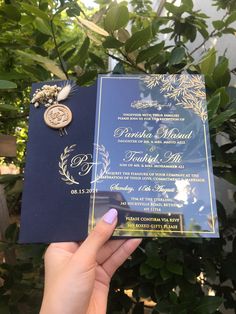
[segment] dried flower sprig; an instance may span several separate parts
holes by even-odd
[[[69,95],[70,94],[72,89],[72,85],[70,84],[66,84],[59,92],[57,96],[57,102],[61,102],[59,101],[66,99]]]
[[[44,104],[46,108],[47,107],[57,102],[57,96],[60,91],[61,91],[61,87],[59,87],[56,85],[44,85],[41,89],[37,89],[33,95],[33,97],[31,101],[34,105],[35,107],[39,107],[42,104]]]
[[[33,95],[31,102],[36,108],[40,106],[41,105],[45,105],[43,106],[48,107],[54,104],[57,104],[58,102],[67,98],[71,92],[73,86],[72,85],[67,83],[66,85],[62,87],[55,85],[43,85],[41,89],[37,89]]]

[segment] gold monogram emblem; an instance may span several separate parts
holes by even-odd
[[[61,129],[65,127],[71,122],[72,118],[72,113],[70,109],[66,106],[61,104],[54,104],[47,108],[44,114],[44,120],[47,125],[52,128],[59,129]]]

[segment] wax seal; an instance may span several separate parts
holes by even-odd
[[[49,106],[46,110],[44,114],[44,120],[47,125],[52,128],[57,129],[62,129],[69,125],[72,120],[72,113],[70,109],[66,106],[62,104],[55,104],[50,106]]]
[[[51,128],[58,129],[60,136],[67,135],[66,125],[69,125],[72,120],[72,113],[70,109],[65,105],[58,103],[68,98],[71,93],[73,89],[74,85],[69,83],[67,83],[62,87],[55,85],[43,85],[41,89],[37,89],[33,95],[31,102],[34,106],[36,108],[40,107],[40,105],[44,105],[47,109],[45,110],[44,117],[44,122]]]

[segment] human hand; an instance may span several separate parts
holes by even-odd
[[[109,284],[112,276],[119,266],[128,258],[141,242],[141,239],[117,240],[109,240],[114,230],[117,223],[117,211],[114,209],[110,209],[99,222],[84,242],[80,243],[69,242],[59,243],[52,243],[48,248],[45,254],[45,284],[43,301],[41,307],[40,314],[106,314],[107,300],[109,289]]]

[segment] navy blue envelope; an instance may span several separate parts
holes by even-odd
[[[89,197],[89,193],[91,177],[91,172],[86,170],[92,162],[91,160],[93,149],[95,116],[96,98],[96,86],[86,87],[79,87],[77,86],[69,97],[60,102],[69,107],[73,116],[72,121],[66,128],[68,135],[60,136],[60,130],[49,128],[44,121],[44,115],[46,108],[43,104],[36,108],[32,103],[30,106],[29,129],[29,137],[27,147],[25,178],[21,218],[20,238],[19,243],[70,241],[77,241],[85,238],[88,231]],[[76,159],[75,162],[80,160],[81,167],[71,167],[69,172],[67,162],[72,152]],[[42,87],[45,83],[38,83],[33,85],[32,94],[38,89]],[[46,83],[50,85],[64,86],[66,82],[60,81]],[[87,160],[82,164],[81,160]],[[80,180],[74,179],[78,176]],[[75,186],[76,190],[72,188]]]

